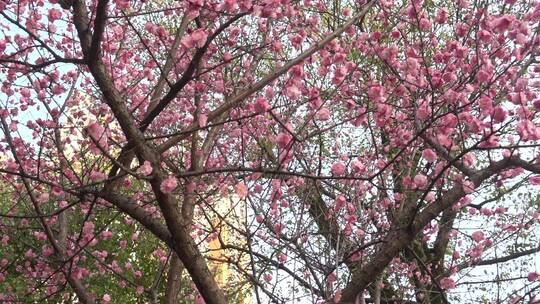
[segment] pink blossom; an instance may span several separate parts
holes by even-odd
[[[529,120],[525,120],[520,122],[517,124],[517,131],[523,141],[536,140],[540,138],[540,133],[539,131],[533,123]]]
[[[474,232],[473,232],[471,236],[473,240],[477,243],[478,243],[483,240],[484,240],[485,237],[483,232],[481,231],[476,231]]]
[[[436,21],[437,23],[442,24],[446,23],[448,19],[448,12],[445,8],[441,9],[437,12]]]
[[[533,185],[540,185],[540,176],[531,176],[529,179],[529,183]]]
[[[477,75],[477,79],[479,83],[488,83],[489,79],[490,81],[491,76],[488,72],[484,70],[480,70]]]
[[[143,165],[138,169],[138,173],[143,175],[146,176],[150,175],[151,174],[153,170],[151,165],[149,161],[144,161]]]
[[[426,187],[427,185],[428,180],[426,176],[422,174],[419,174],[414,177],[414,183],[418,189],[419,188],[422,189]]]
[[[337,276],[335,272],[333,272],[329,274],[327,278],[327,282],[330,284],[335,283],[333,282],[337,281]]]
[[[436,194],[434,192],[430,192],[426,194],[425,201],[430,203],[434,202],[436,198]]]
[[[323,108],[321,109],[320,109],[316,116],[317,119],[323,121],[329,120],[330,118],[330,110],[327,108]]]
[[[490,32],[486,30],[481,30],[478,32],[478,36],[481,41],[485,43],[487,43],[491,40],[492,36]]]
[[[266,99],[262,97],[260,97],[256,99],[254,107],[256,112],[258,113],[262,113],[268,111],[270,108],[270,106]]]
[[[41,192],[36,198],[36,201],[41,204],[45,203],[49,201],[49,193],[45,192]]]
[[[368,89],[368,94],[369,98],[374,100],[375,101],[382,101],[385,99],[385,95],[386,95],[384,87],[383,87],[379,85],[375,85],[377,86],[373,86]]]
[[[443,289],[452,289],[456,287],[456,285],[453,279],[448,277],[445,277],[439,281],[440,287]]]
[[[266,282],[271,282],[272,280],[272,275],[269,274],[265,274],[263,277]]]
[[[52,22],[53,22],[61,18],[62,12],[58,9],[54,8],[50,8],[48,12],[48,19]]]
[[[507,116],[507,111],[503,108],[500,106],[498,106],[494,108],[492,115],[492,117],[495,123],[500,123],[505,121]]]
[[[540,111],[540,99],[533,101],[533,105],[536,110],[539,111]]]
[[[103,173],[104,172],[92,171],[90,175],[90,179],[94,182],[102,181],[106,179],[107,179],[107,174]]]
[[[206,303],[204,299],[201,295],[198,295],[195,300],[195,304],[204,304]]]
[[[290,98],[291,99],[295,100],[296,99],[301,95],[301,91],[296,86],[292,85],[292,86],[287,87],[286,92],[286,96]]]
[[[276,222],[273,228],[274,231],[276,235],[280,235],[281,234],[284,227],[283,224],[278,222],[277,224]]]
[[[497,32],[503,32],[509,29],[510,25],[514,21],[514,17],[510,15],[504,15],[502,16],[494,19],[490,24],[491,27]]]
[[[356,173],[362,172],[365,168],[364,164],[360,161],[356,159],[351,162],[351,164],[352,170]]]
[[[106,304],[110,302],[111,300],[111,296],[108,294],[104,294],[102,298],[102,303]]]
[[[341,195],[337,197],[335,201],[335,209],[337,210],[341,210],[346,204],[346,198],[343,196]]]
[[[335,303],[339,303],[341,299],[342,295],[341,289],[340,291],[337,291],[334,296],[333,298],[334,302]]]
[[[433,162],[437,160],[437,156],[435,152],[432,150],[428,148],[429,149],[425,149],[422,153],[422,157],[428,162]]]
[[[420,29],[424,30],[425,31],[431,29],[432,25],[430,21],[426,18],[421,18],[419,24]]]
[[[540,276],[540,274],[537,272],[529,272],[527,276],[528,281],[531,282],[539,280]]]
[[[25,258],[29,260],[33,259],[35,256],[35,255],[32,250],[33,249],[28,249],[25,254]]]
[[[483,113],[488,113],[492,111],[493,109],[493,100],[490,98],[486,96],[485,96],[481,98],[480,98],[479,102],[480,106],[480,110],[481,109]]]
[[[236,184],[235,189],[236,194],[238,195],[240,199],[244,199],[248,194],[248,189],[244,182],[240,182]]]
[[[36,231],[35,230],[34,235],[38,241],[39,240],[42,241],[47,239],[47,235],[45,233]]]
[[[29,89],[27,88],[22,88],[20,91],[20,93],[23,97],[28,98],[31,96],[31,93]]]
[[[412,71],[414,71],[418,69],[419,68],[419,64],[417,59],[415,58],[409,57],[411,58],[407,58],[407,67]]]
[[[205,114],[199,114],[197,117],[197,122],[200,128],[202,128],[206,127],[208,119],[208,116]]]
[[[487,216],[491,216],[493,215],[493,211],[491,209],[485,208],[481,208],[480,212],[481,212],[482,215]]]
[[[292,138],[292,136],[286,133],[279,133],[277,136],[276,141],[278,145],[278,147],[283,148],[284,148],[291,142]]]
[[[237,0],[224,0],[222,3],[222,10],[229,12],[233,12],[237,10],[238,9],[238,5]]]
[[[105,129],[99,124],[95,122],[91,122],[87,127],[88,134],[96,140],[99,140],[100,138],[104,133]]]
[[[111,238],[113,236],[113,232],[106,230],[101,233],[101,237],[103,240],[107,240]]]
[[[93,141],[97,143],[103,150],[108,150],[108,140],[105,128],[99,124],[95,122],[91,122],[86,128],[87,133],[89,134]],[[95,153],[99,153],[100,151],[99,149],[92,151]]]
[[[416,113],[418,118],[421,119],[425,119],[429,118],[432,112],[431,108],[428,103],[427,101],[423,101],[418,108],[417,112]]]
[[[62,86],[60,85],[57,85],[53,86],[51,91],[54,95],[58,95],[62,94],[65,90],[66,89]],[[54,114],[52,110],[51,113],[51,115],[56,116],[58,115],[58,113]],[[56,111],[58,111],[57,108]]]
[[[464,181],[463,181],[462,185],[463,189],[466,194],[472,193],[475,189],[475,186],[473,182],[468,180]]]
[[[453,141],[447,136],[443,134],[438,134],[436,135],[437,141],[438,143],[445,147],[449,148],[453,145]]]
[[[95,226],[94,223],[88,221],[86,222],[85,222],[83,226],[83,230],[82,230],[84,234],[92,234],[94,230]]]
[[[169,176],[162,182],[160,186],[160,190],[165,194],[170,193],[175,189],[177,185],[177,181],[175,177],[173,176]]]
[[[332,174],[336,176],[340,176],[344,174],[346,170],[346,169],[345,165],[341,162],[337,162],[332,165],[331,170]]]
[[[197,29],[190,36],[192,41],[197,47],[202,48],[206,42],[208,35],[203,29]]]
[[[187,48],[191,48],[196,47],[201,48],[205,45],[208,35],[204,30],[205,29],[198,29],[194,31],[191,34],[184,37],[181,42],[183,46]]]

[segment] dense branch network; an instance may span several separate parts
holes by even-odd
[[[537,301],[540,275],[531,258],[538,257],[540,206],[536,186],[540,184],[539,78],[540,4],[517,0],[497,1],[199,0],[177,1],[80,0],[44,1],[0,1],[0,63],[1,183],[0,220],[0,302],[78,301],[82,303],[178,303],[182,298],[191,303],[320,303],[444,303],[472,301],[482,297],[498,302]],[[481,281],[467,280],[481,267],[493,269]],[[479,294],[477,285],[487,286],[488,293]]]

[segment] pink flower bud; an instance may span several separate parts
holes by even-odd
[[[473,232],[471,236],[473,240],[477,243],[478,243],[483,240],[484,240],[485,237],[483,232],[481,231],[476,231],[474,232]]]
[[[175,177],[174,176],[170,176],[167,178],[161,183],[160,188],[161,191],[166,194],[170,193],[175,189],[177,185],[177,181]]]
[[[346,169],[345,165],[341,162],[337,162],[332,165],[331,170],[332,174],[336,176],[340,176],[344,174],[346,170]]]
[[[426,187],[427,183],[428,180],[426,176],[422,174],[419,174],[414,177],[414,182],[418,189],[423,189]]]
[[[422,153],[422,157],[428,162],[433,162],[437,160],[437,156],[435,152],[433,150],[429,149],[425,149]]]

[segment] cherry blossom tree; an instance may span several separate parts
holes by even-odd
[[[2,192],[0,207],[0,298],[1,302],[160,303],[292,303],[439,303],[483,301],[534,304],[540,291],[539,257],[540,111],[539,87],[540,2],[531,0],[187,0],[183,1],[77,0],[0,0],[0,121],[2,133],[0,165]]]

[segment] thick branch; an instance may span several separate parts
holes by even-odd
[[[363,9],[346,22],[340,27],[320,41],[318,42],[302,53],[256,83],[247,87],[236,95],[232,97],[227,101],[216,109],[212,111],[208,114],[208,122],[211,122],[217,118],[223,113],[231,109],[247,98],[287,72],[291,68],[301,63],[306,59],[318,51],[322,49],[333,40],[338,37],[350,27],[363,17],[369,10],[376,1],[373,0],[364,5]],[[177,135],[179,136],[172,137],[159,147],[159,151],[163,152],[174,146],[177,142],[187,137],[187,135]],[[195,122],[186,128],[184,134],[189,133],[200,127],[196,122]]]
[[[217,36],[238,19],[248,14],[248,12],[244,12],[236,15],[222,25],[210,36],[202,47],[198,48],[184,73],[178,81],[172,85],[170,91],[159,101],[155,107],[151,108],[149,112],[143,120],[140,127],[143,132],[151,123],[170,103],[192,78],[195,71],[210,44]]]
[[[94,21],[94,29],[90,48],[89,53],[89,60],[92,61],[96,59],[99,56],[101,40],[105,29],[107,14],[106,10],[108,4],[108,0],[100,0],[97,5],[96,12],[96,17]]]
[[[462,270],[470,267],[479,266],[483,266],[503,263],[529,255],[540,252],[540,246],[538,246],[538,247],[523,251],[514,253],[509,255],[498,258],[495,258],[487,260],[482,260],[475,262],[471,263],[473,264],[465,263],[461,264],[457,266],[458,270]]]
[[[146,144],[142,131],[137,126],[127,107],[127,103],[112,82],[99,55],[95,60],[88,61],[88,67],[96,82],[105,100],[112,111],[128,141],[133,141],[136,152],[144,159],[150,162],[154,171],[150,183],[172,237],[173,241],[173,248],[185,266],[202,296],[206,302],[219,304],[226,303],[224,294],[217,284],[195,242],[190,235],[189,227],[184,221],[176,207],[176,201],[172,195],[161,191],[160,186],[167,177],[161,166],[161,155]],[[80,0],[74,2],[74,20],[85,58],[92,56],[89,52],[91,40],[88,27],[88,14],[84,3]]]
[[[373,278],[377,277],[400,251],[404,249],[425,226],[439,215],[444,210],[451,207],[463,197],[466,195],[462,185],[457,184],[444,194],[435,203],[431,204],[418,214],[410,226],[406,227],[398,227],[388,233],[384,240],[387,246],[375,253],[374,257],[364,266],[353,272],[351,280],[344,289],[342,298],[344,302],[352,302],[356,298],[357,294],[363,291],[367,286],[373,282]],[[492,176],[512,167],[520,167],[535,173],[540,172],[540,166],[525,161],[517,157],[510,157],[493,163],[485,169],[477,171],[472,175],[471,180],[476,187],[480,186],[483,182]]]

